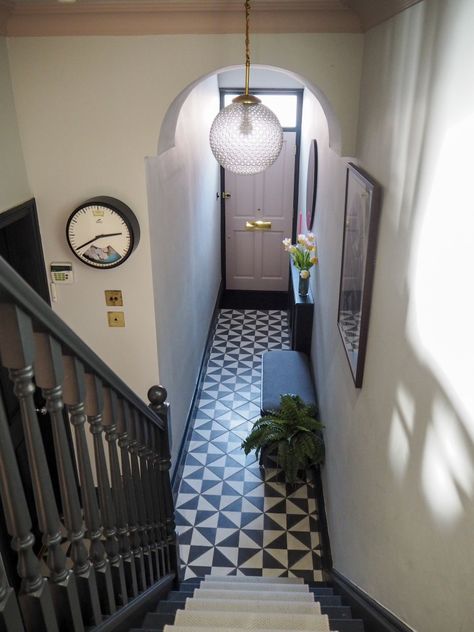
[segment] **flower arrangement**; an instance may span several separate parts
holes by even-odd
[[[310,275],[309,271],[312,266],[318,264],[317,249],[315,241],[315,236],[312,232],[305,235],[302,234],[298,235],[296,244],[291,244],[291,240],[287,238],[282,241],[285,251],[289,253],[293,261],[295,266],[300,272],[300,277],[303,279],[307,279]]]

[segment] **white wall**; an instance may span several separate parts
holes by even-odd
[[[0,169],[0,213],[30,198],[31,194],[27,179],[24,161],[19,137],[17,120],[14,106],[6,44],[5,38],[0,37]]]
[[[188,309],[189,302],[179,302],[177,296],[154,296],[155,288],[152,278],[152,257],[158,257],[154,240],[150,241],[150,219],[147,204],[144,158],[155,154],[162,121],[173,99],[193,81],[217,69],[243,63],[242,35],[165,35],[137,37],[46,37],[9,39],[8,46],[14,96],[29,182],[37,203],[46,261],[73,260],[64,237],[66,219],[75,206],[92,195],[105,194],[120,198],[134,210],[141,224],[142,236],[139,247],[122,267],[105,271],[93,270],[74,260],[76,284],[59,288],[59,300],[55,308],[71,327],[92,346],[133,389],[144,397],[148,387],[159,380],[176,394],[180,385],[166,382],[174,377],[174,371],[158,376],[156,331],[162,342],[167,338],[154,307],[165,301],[181,306],[180,311]],[[252,58],[255,63],[282,67],[306,77],[321,88],[331,102],[341,121],[343,141],[349,146],[354,146],[362,55],[362,34],[293,34],[259,35],[252,38]],[[107,328],[104,289],[123,289],[126,329]],[[166,350],[159,349],[161,367],[170,366]],[[178,220],[183,231],[190,230],[178,208]],[[194,244],[189,256],[188,269],[196,264]],[[167,187],[164,195],[167,199],[182,193]],[[181,415],[176,423],[179,428],[184,421]]]
[[[366,33],[357,158],[361,165],[383,185],[383,202],[363,389],[355,390],[336,327],[337,299],[341,253],[344,181],[339,165],[333,163],[332,199],[325,199],[316,225],[320,247],[320,266],[315,280],[317,295],[313,355],[326,439],[325,494],[335,568],[419,632],[470,631],[474,620],[473,582],[474,484],[474,392],[472,388],[474,343],[468,327],[474,306],[472,287],[472,240],[474,221],[471,186],[474,133],[474,84],[471,77],[474,64],[474,5],[471,0],[456,0],[450,3],[433,1],[420,4]]]
[[[160,380],[166,385],[172,413],[172,454],[174,463],[183,433],[195,387],[221,279],[220,250],[220,200],[215,196],[219,189],[219,169],[209,147],[208,132],[219,107],[219,95],[216,76],[199,84],[191,93],[183,105],[178,122],[175,147],[158,157],[147,160],[150,218],[150,236],[153,244],[152,259],[159,354]]]

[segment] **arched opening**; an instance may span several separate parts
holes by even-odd
[[[219,74],[242,70],[243,66],[230,66],[208,74],[189,84],[172,102],[163,120],[158,141],[157,155],[146,159],[149,218],[157,337],[158,341],[160,379],[169,386],[169,398],[173,405],[173,420],[172,435],[175,451],[179,446],[190,407],[214,309],[220,298],[221,280],[221,210],[219,168],[210,150],[208,136],[210,127],[219,107]],[[335,156],[341,152],[341,128],[333,108],[322,91],[295,73],[277,67],[255,66],[255,71],[284,75],[303,89],[308,112],[308,123],[303,114],[304,140],[301,145],[299,184],[297,195],[301,202],[298,210],[304,212],[305,189],[309,138],[321,134],[321,148]]]
[[[159,155],[174,146],[177,122],[183,105],[186,100],[195,87],[207,79],[229,71],[240,70],[243,72],[244,67],[240,65],[236,66],[228,66],[207,74],[197,79],[186,87],[178,94],[170,105],[164,118],[160,131],[157,153]],[[322,90],[297,73],[278,67],[256,64],[252,66],[253,70],[265,70],[269,72],[280,73],[289,77],[298,82],[311,94],[315,97],[321,106],[327,120],[329,135],[329,147],[339,154],[341,153],[341,129],[339,121],[331,104]]]

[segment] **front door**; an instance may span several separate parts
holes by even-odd
[[[288,291],[288,256],[282,246],[282,241],[286,236],[291,238],[294,207],[294,188],[296,145],[296,132],[288,132],[284,132],[283,147],[279,157],[273,165],[262,173],[250,176],[241,176],[225,171],[225,190],[230,196],[225,201],[225,242],[226,264],[226,288],[232,290]]]

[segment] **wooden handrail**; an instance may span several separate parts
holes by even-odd
[[[56,339],[60,341],[65,353],[80,358],[86,371],[99,375],[104,383],[112,387],[135,408],[161,429],[164,429],[163,422],[151,410],[110,368],[76,333],[58,316],[51,309],[43,299],[35,292],[31,288],[1,256],[0,259],[0,301],[5,298],[21,308],[23,312],[29,315],[33,319],[35,331],[49,332],[53,331]]]

